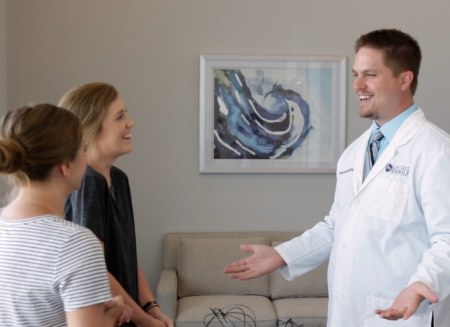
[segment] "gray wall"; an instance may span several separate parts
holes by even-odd
[[[347,144],[369,126],[369,122],[359,118],[353,93],[351,69],[354,41],[361,34],[378,27],[395,27],[410,32],[422,45],[424,57],[416,101],[426,110],[428,117],[448,131],[450,127],[447,96],[450,71],[448,63],[450,24],[448,18],[450,7],[448,0],[423,1],[359,0],[332,1],[326,0],[231,0],[225,1],[203,0],[77,0],[6,0],[7,95],[9,108],[29,102],[57,101],[64,91],[78,84],[95,80],[109,81],[118,87],[137,123],[134,132],[135,152],[119,160],[118,165],[127,171],[131,181],[135,210],[140,263],[154,286],[159,275],[163,233],[175,231],[300,230],[310,227],[327,213],[333,198],[335,178],[333,174],[198,174],[199,88],[199,54],[307,55],[345,55],[348,59],[346,140]],[[6,46],[0,43],[0,54]]]
[[[4,112],[7,104],[6,91],[6,31],[5,0],[0,0],[0,115]]]
[[[5,18],[5,0],[0,0],[0,116],[4,113],[7,105],[6,92],[6,43],[5,39],[6,35],[5,29],[6,25]],[[0,207],[7,203],[8,199],[8,192],[10,188],[8,183],[6,177],[0,175]]]

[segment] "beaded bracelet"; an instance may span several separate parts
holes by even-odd
[[[145,303],[142,307],[143,311],[147,312],[151,309],[157,306],[159,307],[160,306],[157,301],[149,301]]]

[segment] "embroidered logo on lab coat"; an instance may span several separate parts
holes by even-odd
[[[397,175],[408,176],[409,174],[410,167],[403,166],[397,165],[391,164],[393,163],[388,163],[385,167],[385,171],[388,173],[395,175]]]

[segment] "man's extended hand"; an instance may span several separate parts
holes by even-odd
[[[251,252],[253,254],[241,260],[228,264],[224,270],[231,278],[235,279],[244,280],[253,278],[272,272],[286,264],[285,262],[274,248],[266,245],[256,245],[244,244],[240,246],[240,247],[243,252]]]
[[[376,314],[385,319],[392,320],[404,319],[405,320],[412,316],[416,311],[420,304],[423,300],[427,300],[432,303],[438,302],[438,298],[430,289],[427,285],[422,282],[415,282],[410,285],[401,291],[394,301],[390,308],[376,310]]]

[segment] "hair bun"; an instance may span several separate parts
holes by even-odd
[[[0,172],[6,174],[10,174],[15,173],[21,170],[25,167],[27,158],[26,150],[25,149],[20,142],[10,138],[6,139],[1,138],[0,141]]]

